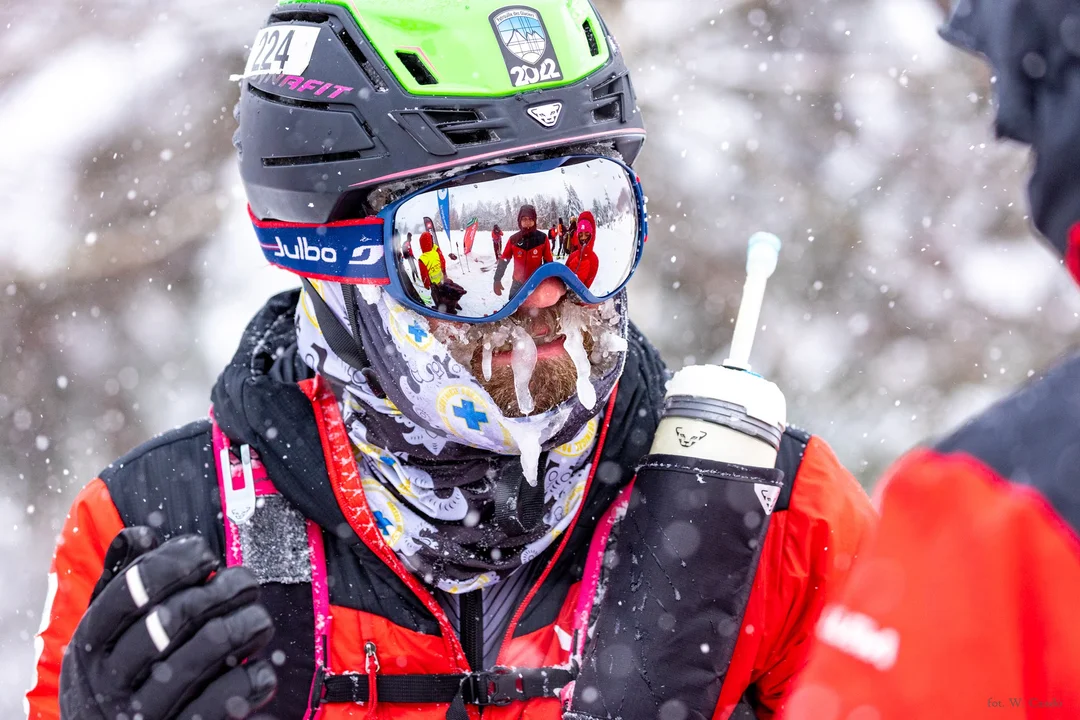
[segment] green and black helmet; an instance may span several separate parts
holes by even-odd
[[[506,4],[506,0],[337,0],[321,4],[281,2],[255,40],[243,73],[236,142],[243,181],[255,217],[299,223],[324,223],[368,213],[366,198],[377,187],[445,171],[565,147],[607,143],[614,146],[628,164],[634,161],[646,136],[627,69],[615,41],[588,0],[532,0],[527,4]]]

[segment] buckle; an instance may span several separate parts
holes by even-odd
[[[320,665],[316,670],[309,697],[309,709],[312,711],[317,711],[322,703],[324,698],[326,672],[325,667]]]
[[[467,702],[481,706],[506,706],[513,702],[526,699],[523,687],[521,675],[506,669],[495,669],[497,670],[474,673],[470,674],[467,686],[472,698],[465,698]]]

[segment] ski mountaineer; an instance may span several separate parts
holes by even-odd
[[[877,492],[882,516],[878,531],[852,572],[843,596],[826,608],[817,627],[813,658],[792,699],[788,718],[993,718],[1009,715],[1046,719],[1080,717],[1080,628],[1075,619],[1080,580],[1080,358],[1073,355],[972,420],[944,440],[911,451],[885,475]],[[1075,281],[1080,279],[1080,4],[1076,0],[961,1],[941,34],[951,43],[986,57],[996,78],[997,134],[1031,146],[1034,162],[1028,190],[1033,223],[1060,256]]]
[[[579,222],[579,216],[575,216],[571,218],[569,228],[570,228],[567,249],[571,253],[578,249],[577,238],[577,233],[576,229]]]
[[[403,257],[407,259],[407,264],[414,281],[420,282],[420,278],[417,267],[417,261],[413,245],[413,233],[409,232],[403,248]]]
[[[537,0],[509,6],[493,0],[354,0],[330,4],[279,4],[256,39],[241,86],[236,143],[254,231],[268,261],[297,274],[303,289],[274,296],[253,319],[211,393],[210,416],[159,436],[110,465],[78,494],[58,540],[38,645],[37,679],[26,699],[34,720],[224,720],[228,718],[502,720],[587,717],[574,708],[603,690],[575,683],[581,644],[589,644],[597,613],[634,611],[601,605],[603,569],[612,544],[635,537],[631,483],[659,422],[668,375],[656,350],[629,321],[625,285],[647,242],[644,194],[631,165],[646,137],[624,59],[587,0]],[[746,509],[715,502],[716,523],[674,528],[701,534],[682,562],[730,568],[733,582],[697,587],[727,618],[684,665],[642,663],[656,694],[623,708],[626,719],[657,717],[667,683],[703,661],[721,670],[699,677],[704,699],[692,717],[726,718],[736,711],[771,718],[781,706],[821,607],[843,578],[874,518],[868,499],[822,439],[790,427],[782,436],[778,464],[784,490]],[[602,262],[632,270],[588,289],[562,264],[549,262],[501,296],[486,282],[469,285],[469,311],[448,317],[404,282],[398,234],[457,192],[507,204],[550,201],[552,186],[586,197],[631,197],[630,220],[604,240]],[[674,599],[641,595],[660,632],[686,621]],[[720,551],[732,524],[769,523],[753,547]],[[656,562],[681,563],[659,548]]]
[[[554,262],[552,251],[550,236],[537,228],[537,211],[533,205],[524,205],[519,208],[517,223],[519,230],[510,237],[497,265],[493,286],[495,294],[501,296],[504,291],[502,279],[511,260],[514,266],[510,295],[516,294],[543,264]]]
[[[492,243],[493,243],[494,256],[497,260],[501,256],[502,250],[502,239],[504,234],[498,224],[494,224],[491,234]]]
[[[420,238],[420,244],[422,253],[419,259],[421,279],[425,288],[430,290],[434,307],[439,308],[441,312],[455,315],[461,311],[460,299],[466,292],[462,287],[448,277],[446,267],[446,263],[439,246],[435,244],[431,233],[425,231]]]
[[[591,287],[596,277],[599,267],[598,257],[593,248],[595,240],[596,224],[592,212],[584,211],[579,218],[575,233],[579,246],[569,256],[566,261],[566,266],[575,273],[586,287]]]

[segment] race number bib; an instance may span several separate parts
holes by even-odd
[[[270,74],[302,75],[307,68],[320,32],[320,27],[286,25],[286,24],[270,26],[259,31],[254,41],[242,77]]]

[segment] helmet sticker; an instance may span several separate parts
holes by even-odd
[[[561,68],[540,14],[534,9],[523,6],[512,6],[497,10],[489,17],[496,35],[499,39],[505,63],[514,87],[523,87],[539,83],[562,79]]]
[[[285,75],[302,76],[308,66],[320,32],[320,27],[285,24],[277,24],[261,29],[254,40],[243,74],[230,79],[237,79],[263,75]]]

